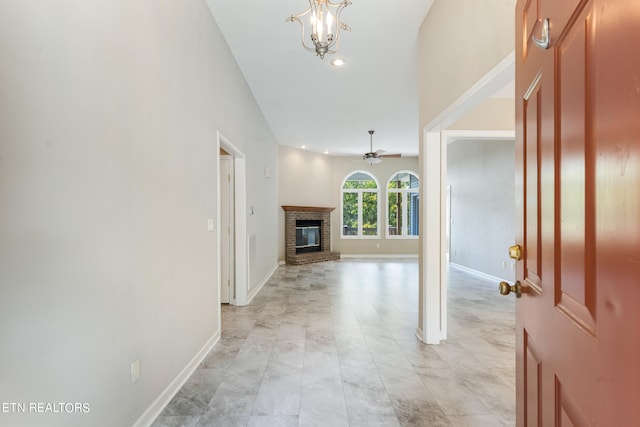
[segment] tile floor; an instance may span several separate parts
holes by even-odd
[[[438,346],[423,345],[416,339],[418,266],[416,260],[367,260],[334,261],[303,266],[281,266],[248,307],[223,306],[221,340],[154,423],[152,427],[173,426],[364,426],[515,426],[514,300],[498,295],[497,284],[452,268],[449,274],[449,338]]]

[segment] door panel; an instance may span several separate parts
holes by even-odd
[[[232,167],[232,158],[229,156],[221,156],[220,161],[220,229],[220,302],[227,304],[231,302],[233,297],[232,290],[234,263],[232,231],[233,217],[233,190],[231,181]]]
[[[525,280],[540,293],[541,291],[541,265],[540,204],[540,141],[539,137],[540,105],[541,96],[540,85],[542,76],[538,74],[527,91],[523,104],[525,128],[524,146],[525,196],[524,201],[525,205],[526,227],[524,238],[525,270]]]
[[[591,9],[587,8],[570,24],[556,44],[556,105],[558,109],[556,117],[558,178],[556,192],[558,196],[556,227],[559,231],[556,237],[556,253],[558,257],[555,262],[558,280],[556,284],[556,303],[561,311],[571,320],[591,334],[595,336],[595,275],[593,259],[588,259],[588,254],[594,253],[594,194],[593,178],[595,173],[592,153],[593,140],[589,126],[594,122],[592,102],[588,103],[585,88],[592,85],[587,59],[591,49],[592,29]]]
[[[522,296],[516,303],[517,426],[640,426],[640,332],[640,158],[640,23],[640,7],[637,0],[517,0],[516,11],[516,207],[519,226],[516,243],[523,247],[523,256],[517,263],[517,278],[522,284]],[[541,39],[544,19],[549,19],[550,43],[547,49],[539,48],[532,37]]]
[[[556,376],[556,385],[555,389],[556,403],[555,407],[556,409],[556,426],[569,427],[576,426],[574,427],[588,426],[589,424],[588,420],[584,418],[580,409],[566,391],[563,387],[559,379]]]
[[[525,418],[527,426],[541,426],[541,407],[542,403],[540,394],[541,392],[541,384],[542,362],[539,350],[538,350],[525,329],[524,334],[526,357],[524,361],[525,366],[524,370],[525,374],[525,385],[524,389],[527,395],[522,399],[526,402],[525,409]]]

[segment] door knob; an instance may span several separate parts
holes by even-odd
[[[509,283],[502,281],[499,285],[499,290],[501,295],[508,295],[513,292],[514,293],[515,293],[517,298],[520,298],[522,293],[522,289],[521,285],[519,281],[516,281],[514,285],[509,285]]]

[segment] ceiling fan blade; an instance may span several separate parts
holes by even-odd
[[[377,157],[384,158],[400,158],[401,156],[401,154],[383,154],[385,155],[380,155]]]
[[[381,149],[378,150],[374,153],[379,156],[380,155],[384,153],[386,153],[386,151]]]

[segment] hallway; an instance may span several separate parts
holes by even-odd
[[[449,270],[449,338],[438,346],[425,346],[416,339],[418,285],[418,265],[416,259],[335,261],[301,266],[281,266],[248,307],[222,306],[222,339],[158,418],[152,426],[368,426],[515,426],[514,299],[500,296],[494,283],[453,268]]]

